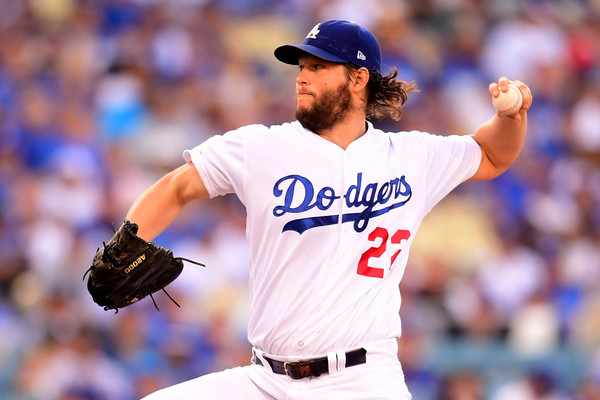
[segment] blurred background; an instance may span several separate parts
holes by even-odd
[[[247,247],[244,229],[245,210],[234,196],[192,205],[155,241],[179,255],[207,263],[206,270],[189,265],[168,291],[182,306],[178,309],[162,292],[155,296],[160,313],[149,298],[114,315],[93,304],[82,279],[98,246],[112,236],[112,223],[118,227],[135,198],[160,176],[183,163],[180,153],[212,136],[249,123],[273,124],[291,120],[296,68],[278,63],[271,53],[278,44],[301,42],[314,23],[329,19],[353,19],[368,28],[380,39],[386,67],[398,66],[400,79],[417,83],[421,91],[410,95],[402,122],[378,121],[376,127],[396,131],[416,129],[441,134],[469,134],[494,113],[486,86],[502,75],[528,83],[535,97],[529,116],[529,134],[520,158],[508,172],[491,182],[465,182],[427,217],[416,239],[401,290],[404,333],[398,353],[415,400],[598,400],[600,391],[600,0],[328,0],[0,0],[0,398],[8,400],[130,400],[199,375],[250,362],[250,348],[246,338],[247,308]]]

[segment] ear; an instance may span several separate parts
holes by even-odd
[[[366,68],[362,67],[360,69],[352,71],[350,76],[351,86],[356,92],[360,92],[367,86],[369,79],[369,72]]]

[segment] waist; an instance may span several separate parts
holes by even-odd
[[[266,356],[262,356],[268,363],[272,371],[277,374],[286,375],[295,380],[311,377],[318,377],[323,374],[327,374],[331,371],[329,367],[330,361],[330,357],[325,357],[295,361],[279,361]],[[355,350],[344,353],[344,368],[350,367],[366,363],[366,356],[367,352],[363,347]],[[256,356],[253,361],[257,364],[264,366],[260,358]]]
[[[325,355],[310,357],[280,356],[266,353],[257,348],[253,348],[253,355],[252,362],[271,370],[274,374],[286,375],[293,379],[301,379],[311,377],[317,377],[323,374],[328,374],[332,375],[341,373],[344,369],[355,366],[371,362],[376,362],[386,360],[398,360],[397,353],[397,342],[396,338],[391,338],[367,344],[361,347],[349,350],[329,352]]]

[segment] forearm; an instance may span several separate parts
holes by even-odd
[[[169,188],[170,182],[164,178],[157,182],[140,195],[134,203],[127,214],[126,218],[139,226],[138,236],[146,240],[151,241],[169,226],[184,206]]]
[[[487,158],[487,168],[482,169],[480,179],[492,179],[506,171],[514,162],[517,158],[523,146],[527,129],[527,112],[521,109],[519,119],[509,116],[502,116],[496,115],[478,128],[473,136],[480,146],[483,152],[482,157]]]
[[[472,136],[479,143],[482,153],[482,159],[478,169],[470,180],[488,180],[499,176],[509,168],[517,158],[523,146],[527,129],[527,110],[531,107],[533,98],[528,86],[519,81],[511,81],[502,76],[497,83],[490,83],[489,90],[493,101],[502,93],[506,93],[510,85],[514,85],[521,93],[523,102],[520,109],[516,114],[510,116],[497,114],[478,128]]]
[[[182,210],[184,206],[194,199],[207,198],[208,194],[202,181],[195,170],[192,164],[187,164],[164,176],[140,195],[128,211],[126,219],[139,225],[138,236],[148,241],[152,240],[168,227]]]

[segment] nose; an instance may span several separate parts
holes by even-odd
[[[300,85],[304,85],[308,84],[308,81],[306,77],[306,72],[305,74],[304,69],[301,69],[296,79],[296,84]]]

